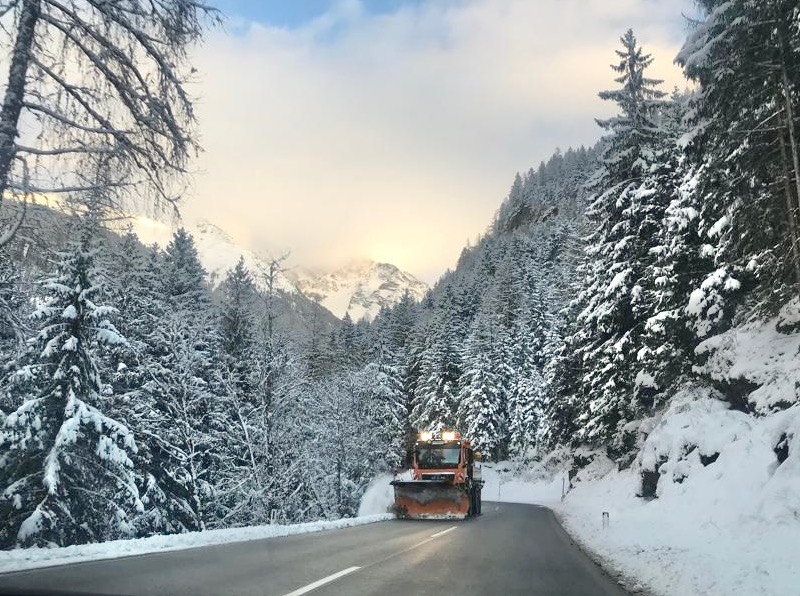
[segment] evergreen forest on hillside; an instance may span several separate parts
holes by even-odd
[[[800,333],[800,32],[800,9],[793,1],[701,0],[706,18],[692,26],[677,60],[691,83],[690,90],[671,91],[649,76],[652,58],[631,30],[610,51],[609,89],[599,95],[616,108],[616,116],[598,122],[604,136],[595,147],[564,150],[516,177],[488,229],[419,303],[407,296],[368,321],[323,324],[324,316],[308,308],[289,325],[277,312],[293,299],[274,287],[274,274],[287,264],[277,259],[265,271],[249,271],[241,260],[215,288],[210,284],[190,234],[180,228],[166,247],[146,246],[112,220],[117,181],[108,178],[109,161],[93,162],[91,189],[72,192],[72,214],[32,211],[0,244],[0,547],[63,545],[217,528],[355,516],[367,485],[376,475],[403,468],[417,429],[458,428],[488,459],[530,465],[555,453],[580,468],[583,452],[603,452],[622,469],[632,465],[654,419],[681,388],[691,383],[715,389],[731,408],[757,417],[796,405],[798,388],[770,401],[752,399],[756,382],[713,374],[707,364],[713,353],[697,346],[740,325],[777,319],[781,333]],[[645,469],[641,493],[652,497]]]

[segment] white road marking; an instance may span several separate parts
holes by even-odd
[[[355,566],[343,570],[314,582],[289,593],[283,596],[300,596],[362,568],[363,567]],[[453,526],[442,531],[435,533],[428,538],[420,542],[398,552],[392,554],[385,558],[366,565],[366,568],[372,567],[385,561],[415,549],[434,540],[435,539],[457,529],[457,526]]]
[[[360,569],[362,567],[355,566],[343,570],[333,574],[300,588],[285,595],[286,596],[300,596],[333,581]]]
[[[435,538],[443,535],[456,529],[456,526],[453,526],[447,529],[431,535],[431,538]]]
[[[452,530],[456,529],[456,525],[441,532],[435,534],[423,540],[404,549],[391,554],[381,559],[372,562],[364,566],[364,568],[368,568],[379,565],[391,559],[395,558],[420,547],[433,541],[438,537]]]

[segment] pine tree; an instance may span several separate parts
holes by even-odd
[[[134,516],[142,510],[131,458],[137,451],[133,436],[126,426],[102,413],[101,384],[93,352],[94,345],[119,345],[125,341],[109,321],[114,309],[94,303],[102,291],[96,282],[100,275],[95,265],[97,254],[90,241],[92,229],[83,229],[81,240],[61,255],[58,274],[44,283],[46,302],[33,316],[42,325],[32,344],[33,367],[39,368],[37,392],[7,418],[0,434],[0,519],[0,547],[62,545],[92,542],[130,536],[134,531]]]
[[[204,302],[207,300],[206,285],[206,273],[202,266],[192,236],[183,228],[178,228],[165,250],[164,269],[163,268],[165,294],[177,302],[188,304],[193,299],[199,299]]]
[[[425,343],[419,359],[419,374],[416,382],[411,420],[415,427],[435,430],[445,427],[452,427],[456,422],[457,398],[462,366],[456,338],[455,316],[448,305],[438,311],[425,333]]]
[[[598,192],[588,213],[597,226],[590,238],[583,293],[578,297],[582,308],[577,317],[578,355],[585,365],[579,394],[584,396],[579,422],[579,439],[595,445],[606,445],[611,455],[618,456],[630,453],[635,438],[629,425],[641,414],[633,400],[637,354],[644,323],[651,311],[642,283],[645,268],[652,259],[651,252],[653,226],[659,226],[665,202],[643,184],[654,162],[661,131],[658,120],[665,106],[657,87],[660,82],[646,77],[645,73],[653,58],[643,53],[630,29],[621,39],[623,50],[616,51],[621,61],[612,68],[621,75],[615,80],[623,86],[619,89],[600,93],[601,98],[615,102],[621,111],[618,116],[597,123],[610,132],[604,139],[605,147],[600,167],[589,183]]]
[[[499,461],[504,452],[507,430],[507,414],[504,400],[503,371],[497,371],[497,361],[491,357],[498,354],[496,342],[497,338],[493,337],[490,323],[485,316],[478,316],[474,329],[466,343],[464,358],[464,372],[459,393],[458,426],[471,440],[476,449],[492,454],[494,460]]]
[[[389,469],[397,469],[405,459],[408,447],[407,442],[408,427],[410,426],[408,404],[403,393],[404,380],[403,367],[397,355],[384,348],[376,361],[367,365],[363,370],[363,376],[368,385],[366,399],[374,404],[376,412],[376,427],[380,433],[385,452],[384,458]]]
[[[224,398],[225,416],[231,423],[225,441],[221,443],[219,457],[221,461],[219,476],[216,482],[219,505],[222,509],[221,518],[224,524],[242,525],[250,523],[265,523],[269,521],[269,510],[265,504],[262,436],[262,417],[257,391],[256,343],[254,310],[257,295],[252,276],[245,266],[244,260],[241,256],[235,267],[229,270],[221,285],[220,326],[220,353],[218,359],[216,382]]]
[[[0,251],[0,356],[3,362],[14,362],[24,348],[24,335],[28,330],[28,326],[25,320],[26,300],[21,285],[22,270],[12,259],[7,248]],[[6,414],[14,410],[20,405],[17,401],[13,392],[8,390],[4,387],[0,387],[0,424],[2,424]]]
[[[544,378],[541,370],[550,357],[546,352],[544,335],[549,336],[550,330],[545,328],[545,323],[539,317],[540,313],[531,308],[530,302],[535,302],[536,290],[531,288],[531,301],[525,301],[520,305],[509,334],[509,344],[512,348],[510,368],[513,372],[507,392],[507,407],[509,419],[509,448],[513,454],[524,458],[528,449],[536,445],[544,401]]]
[[[693,192],[694,170],[684,157],[684,149],[679,142],[685,133],[683,124],[687,101],[686,97],[675,95],[664,114],[662,128],[665,133],[657,149],[657,159],[642,186],[655,196],[663,198],[649,218],[643,218],[644,231],[652,238],[651,258],[645,269],[642,283],[646,296],[642,302],[650,307],[644,327],[640,348],[637,354],[638,370],[635,381],[636,400],[650,415],[665,405],[675,384],[689,377],[698,340],[691,328],[692,319],[686,310],[687,298],[713,264],[704,253],[698,227],[698,214],[697,195]]]
[[[253,277],[244,264],[244,260],[241,256],[235,267],[229,271],[222,285],[221,334],[221,346],[226,355],[235,360],[241,360],[245,358],[255,342],[254,333],[255,323],[253,311],[257,297]]]
[[[147,346],[147,379],[141,387],[141,395],[148,406],[140,422],[148,428],[146,439],[153,458],[152,475],[174,516],[173,531],[204,529],[216,519],[214,495],[224,437],[231,425],[226,416],[218,380],[218,363],[215,359],[219,338],[202,268],[192,238],[183,230],[178,230],[169,244],[160,265],[159,284],[155,290],[159,307],[158,323],[148,327],[144,341]]]
[[[798,7],[791,0],[767,0],[763,2],[706,0],[700,3],[708,15],[689,36],[677,59],[689,77],[700,84],[692,105],[692,129],[687,137],[687,152],[696,171],[693,192],[697,194],[698,216],[697,226],[704,243],[703,252],[714,261],[692,293],[690,305],[700,337],[729,328],[736,307],[744,296],[740,290],[754,286],[753,298],[761,312],[774,312],[790,296],[796,295],[800,277],[800,239],[798,201],[800,194],[800,139],[796,101],[800,85],[797,65],[800,61],[800,37],[796,25]]]
[[[7,249],[0,251],[0,350],[12,352],[17,345],[22,343],[22,336],[27,329],[22,314],[25,300],[22,290],[19,285],[22,275],[21,269],[13,260]]]
[[[136,533],[140,536],[177,533],[198,528],[192,497],[180,481],[181,471],[177,451],[170,441],[172,433],[170,414],[166,412],[161,384],[168,375],[164,369],[168,347],[163,341],[165,334],[162,322],[169,320],[171,309],[164,291],[163,254],[155,247],[143,247],[134,233],[126,233],[109,258],[110,295],[114,304],[123,314],[117,325],[129,342],[106,351],[105,369],[114,391],[108,406],[114,417],[124,422],[138,438],[138,453],[133,457],[144,512],[136,518]]]
[[[617,116],[604,120],[598,120],[598,125],[609,133],[604,138],[604,150],[601,159],[602,166],[594,176],[593,184],[602,189],[606,195],[613,195],[624,200],[623,191],[647,172],[652,161],[653,142],[657,137],[659,130],[656,120],[657,113],[663,105],[664,92],[657,90],[662,81],[646,77],[645,72],[654,60],[650,54],[644,54],[631,29],[620,39],[623,49],[615,51],[620,60],[612,69],[621,75],[614,80],[622,86],[618,89],[599,92],[600,99],[614,102],[621,110]],[[619,210],[625,203],[618,200],[614,202],[613,209]]]

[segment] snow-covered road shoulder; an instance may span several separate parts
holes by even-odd
[[[174,535],[152,537],[55,548],[34,548],[0,551],[0,573],[52,566],[178,550],[279,537],[352,527],[384,521],[395,518],[390,514],[377,514],[354,518],[289,525],[256,526],[205,531]]]
[[[566,462],[555,457],[530,470],[515,470],[510,463],[483,467],[487,482],[483,499],[546,505],[555,511],[567,531],[602,565],[625,580],[626,588],[635,593],[644,591],[661,596],[728,596],[735,593],[751,596],[781,596],[800,593],[800,566],[796,563],[800,535],[800,406],[762,417],[754,417],[729,409],[709,391],[695,388],[676,395],[670,408],[654,422],[635,464],[622,472],[600,452],[583,452],[579,454],[586,464],[573,479],[574,486],[561,501],[561,487],[566,475]],[[644,474],[652,473],[651,498],[641,498]],[[785,444],[785,452],[775,448]]]

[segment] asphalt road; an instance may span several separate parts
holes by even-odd
[[[437,521],[392,521],[324,532],[64,566],[0,575],[0,594],[99,594],[201,596],[298,596],[309,593],[315,596],[404,596],[425,595],[492,596],[496,595],[559,596],[621,596],[626,594],[572,543],[549,509],[528,505],[484,503],[482,517],[459,522]]]

